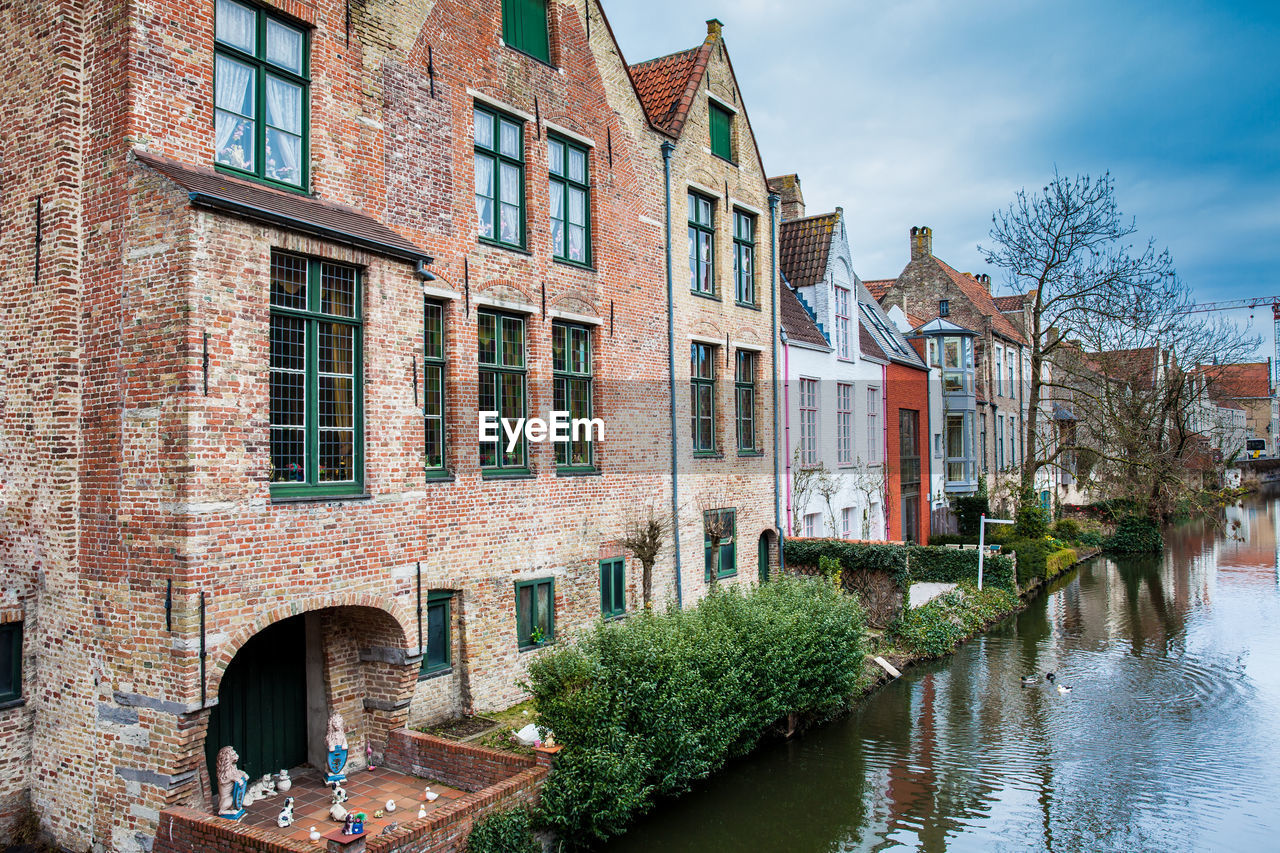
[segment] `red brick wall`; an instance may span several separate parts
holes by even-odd
[[[920,544],[928,544],[930,524],[930,468],[931,456],[929,442],[930,430],[928,396],[928,374],[926,370],[916,369],[892,362],[886,371],[886,425],[888,489],[888,504],[886,508],[888,539],[899,540],[903,538],[901,506],[900,410],[906,409],[918,412],[917,443],[921,466],[921,481],[918,502]]]

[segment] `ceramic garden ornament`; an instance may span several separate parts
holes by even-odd
[[[326,783],[334,783],[343,781],[347,778],[343,772],[347,762],[349,749],[345,732],[344,719],[340,713],[336,712],[329,717],[326,739],[327,761],[327,770]]]
[[[223,747],[218,753],[215,764],[219,794],[218,815],[233,820],[238,820],[244,816],[244,803],[248,774],[236,767],[239,757],[233,747],[228,745]]]
[[[282,793],[286,793],[291,789],[292,781],[287,769],[281,769],[276,784],[276,790]]]
[[[290,827],[294,821],[293,809],[294,807],[294,797],[287,797],[283,806],[277,818],[277,827],[284,828]]]

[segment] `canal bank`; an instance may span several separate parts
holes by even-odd
[[[1167,531],[1164,554],[1120,560],[1099,556],[1050,584],[1014,615],[961,647],[954,656],[917,665],[861,702],[850,716],[789,741],[769,743],[676,801],[665,801],[605,850],[616,853],[654,849],[677,851],[846,851],[904,846],[933,850],[1025,849],[1100,850],[1268,849],[1278,828],[1269,794],[1280,778],[1280,571],[1276,540],[1280,504],[1270,498],[1228,508],[1220,529],[1193,522]],[[1020,687],[1022,675],[1050,671],[1074,689],[1067,696],[1043,685]]]

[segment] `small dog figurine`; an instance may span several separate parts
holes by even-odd
[[[283,806],[277,818],[277,825],[281,828],[288,828],[293,824],[294,820],[293,810],[294,806],[294,797],[287,797]]]
[[[331,802],[335,804],[346,802],[348,799],[348,795],[345,789],[337,782],[328,783],[333,789],[331,796]]]

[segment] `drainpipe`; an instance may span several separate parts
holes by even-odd
[[[676,408],[676,385],[674,348],[675,342],[672,255],[671,204],[671,157],[675,149],[673,142],[664,141],[661,146],[664,169],[665,250],[668,328],[669,411],[671,436],[670,455],[672,510],[672,533],[675,558],[674,568],[677,609],[682,609],[682,588],[681,555],[679,533],[678,462],[678,438]]]
[[[784,397],[783,416],[785,439],[784,445],[786,450],[785,458],[786,482],[785,486],[786,492],[787,530],[790,529],[791,520],[794,516],[792,502],[792,487],[790,427],[789,384],[787,380],[789,373],[789,339],[784,329],[780,332],[782,341],[784,365],[783,378],[783,389]],[[784,529],[780,525],[779,536],[783,535]]]
[[[779,333],[777,315],[777,283],[778,279],[777,236],[777,213],[780,196],[776,193],[769,194],[771,254],[770,275],[771,301],[771,353],[773,368],[773,386],[772,401],[773,405],[774,485],[775,527],[778,532],[778,561],[780,574],[784,569],[783,548],[784,536],[781,518],[780,472],[779,453],[779,417],[777,347]],[[788,477],[788,513],[790,481]]]

